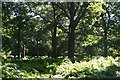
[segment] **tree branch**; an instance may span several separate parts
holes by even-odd
[[[36,15],[39,15],[44,21],[49,22],[51,21],[48,20],[39,13],[36,12],[32,10],[31,11],[31,7],[29,11],[29,12],[33,13],[32,12]]]
[[[85,8],[82,12],[81,16],[80,14],[81,12],[80,11],[79,9],[78,16],[77,18],[76,16],[75,22],[75,26],[77,26],[81,18],[82,19],[84,17],[87,10],[87,8],[89,4],[87,3],[88,4],[84,7],[83,5],[82,8],[82,9]]]
[[[66,10],[64,10],[66,9],[61,6],[57,4],[54,4],[63,11],[66,17],[68,17],[68,19],[70,19],[69,15],[68,15]]]
[[[80,3],[79,1],[77,4],[77,7],[75,9],[74,16],[78,10]]]
[[[66,29],[61,25],[57,27],[60,28],[63,32],[68,33],[67,29]]]
[[[48,20],[39,13],[33,11],[33,12],[35,15],[39,15],[44,21],[49,22],[51,21]]]

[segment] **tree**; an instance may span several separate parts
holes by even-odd
[[[57,3],[56,6],[57,8],[58,6],[59,10],[60,8],[64,16],[68,18],[69,20],[68,35],[68,57],[72,60],[74,60],[75,46],[75,30],[80,20],[84,17],[87,10],[88,4],[90,3],[83,3],[82,6],[79,2],[77,3],[72,2],[68,3],[64,3],[66,4],[62,3]]]
[[[83,54],[90,55],[98,55],[102,53],[106,56],[111,53],[114,54],[118,54],[120,49],[119,48],[119,25],[119,5],[116,3],[83,3],[78,2],[76,3],[72,2],[64,3],[60,2],[54,3],[55,2],[35,3],[8,3],[4,2],[2,6],[3,9],[2,14],[3,23],[3,27],[2,31],[3,31],[2,37],[3,41],[3,51],[12,53],[10,54],[12,55],[20,57],[19,58],[26,55],[35,57],[36,56],[50,55],[51,57],[56,58],[60,55],[67,55],[70,59],[74,61],[74,56]]]
[[[4,15],[2,15],[3,21],[3,34],[4,32],[3,37],[3,47],[5,47],[5,48],[2,49],[6,49],[6,47],[4,46],[8,46],[9,43],[8,53],[10,50],[12,55],[13,54],[15,58],[17,54],[18,58],[20,58],[21,55],[25,53],[23,53],[24,51],[24,49],[22,53],[22,49],[25,47],[22,48],[23,44],[22,44],[24,40],[24,39],[25,36],[23,36],[24,32],[24,28],[25,30],[28,23],[28,18],[29,18],[31,17],[27,15],[27,13],[26,4],[22,3],[8,3],[4,2],[3,5],[3,10],[2,14]],[[8,43],[5,42],[7,41]]]

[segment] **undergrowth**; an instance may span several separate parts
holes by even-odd
[[[9,59],[3,61],[2,70],[2,77],[5,78],[87,78],[85,77],[94,78],[109,78],[120,77],[120,58],[118,57],[114,58],[110,56],[106,57],[100,57],[94,56],[96,57],[93,57],[89,60],[84,59],[80,61],[75,61],[75,63],[72,63],[67,57],[63,59],[64,58],[56,59],[52,59],[44,57],[44,58],[32,59],[26,60],[11,59],[7,60]]]

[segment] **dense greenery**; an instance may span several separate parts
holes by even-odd
[[[120,76],[120,20],[120,7],[119,3],[112,3],[88,2],[90,3],[84,2],[40,2],[36,3],[32,2],[3,2],[2,5],[2,43],[2,65],[0,69],[2,69],[2,78],[92,78],[119,78]]]
[[[77,62],[73,63],[67,58],[51,59],[46,58],[48,57],[41,57],[36,59],[34,58],[27,58],[22,60],[14,59],[5,59],[6,61],[6,63],[3,63],[2,70],[3,68],[3,78],[26,78],[24,77],[31,78],[69,78],[76,78],[74,77],[81,78],[87,77],[94,78],[113,78],[120,77],[120,72],[119,74],[120,68],[120,58],[118,57],[114,58],[110,56],[106,57],[107,58],[96,56],[95,56],[91,58],[86,57],[80,61],[75,61]]]

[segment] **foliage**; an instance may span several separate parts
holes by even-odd
[[[51,59],[45,58],[47,57],[36,59],[26,60],[20,61],[10,60],[9,63],[5,63],[2,67],[3,74],[2,77],[5,78],[37,78],[73,78],[71,77],[83,78],[87,77],[94,78],[107,78],[120,77],[120,75],[118,74],[120,71],[120,58],[118,57],[114,58],[110,56],[106,57],[107,58],[103,57],[95,56],[88,60],[87,61],[88,57],[85,58],[78,62],[76,60],[75,63],[73,63],[66,57],[65,59],[61,59],[63,58],[57,60]]]
[[[79,78],[86,77],[91,77],[95,78],[96,76],[96,78],[109,77],[117,77],[116,72],[119,71],[120,71],[119,57],[118,59],[118,57],[114,59],[113,57],[109,56],[107,58],[101,57],[94,57],[90,60],[88,61],[84,61],[84,60],[79,62],[75,62],[74,64],[69,60],[68,59],[61,64],[57,69],[56,73],[58,74],[56,75],[61,75],[63,77],[81,77]]]
[[[120,49],[119,44],[120,46],[120,7],[119,3],[95,2],[86,3],[80,2],[64,3],[60,2],[56,3],[52,2],[28,3],[16,2],[2,2],[2,22],[3,20],[2,29],[2,40],[2,54],[3,59],[2,64],[3,79],[4,78],[58,78],[88,78],[86,77],[93,78],[116,78],[120,77]],[[105,55],[107,57],[102,57]]]

